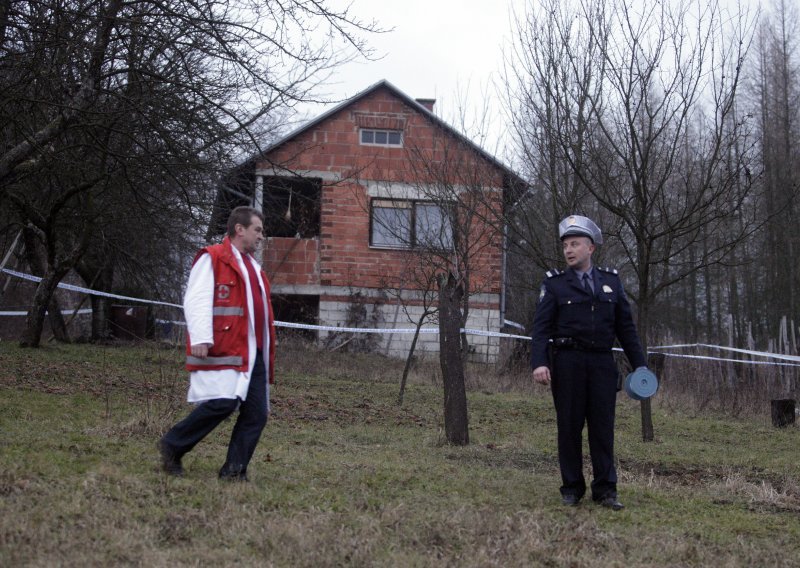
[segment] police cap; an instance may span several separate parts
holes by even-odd
[[[590,238],[594,244],[598,245],[602,244],[602,233],[600,229],[592,220],[587,217],[578,215],[571,215],[563,219],[559,224],[559,238],[562,239],[568,236],[585,236]]]

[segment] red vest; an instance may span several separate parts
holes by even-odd
[[[213,325],[214,343],[205,359],[191,356],[191,342],[187,330],[187,358],[186,367],[188,371],[233,369],[245,372],[249,369],[248,348],[249,313],[247,306],[247,290],[245,276],[241,273],[228,236],[221,244],[209,246],[199,251],[193,262],[197,261],[205,253],[210,254],[214,275]],[[269,337],[268,374],[269,382],[274,384],[275,333],[273,312],[270,299],[270,284],[262,270],[261,275],[265,287],[266,303]]]

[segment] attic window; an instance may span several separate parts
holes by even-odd
[[[402,147],[402,131],[396,130],[370,129],[362,128],[360,131],[360,143],[363,145],[368,145],[385,146],[398,147]]]

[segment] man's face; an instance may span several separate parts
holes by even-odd
[[[567,236],[562,241],[563,252],[567,263],[570,268],[576,269],[585,272],[591,265],[591,256],[595,249],[595,247],[590,238],[581,236]]]
[[[239,250],[244,253],[251,254],[255,254],[263,239],[263,223],[255,214],[251,219],[250,225],[247,228],[240,224],[236,224],[236,233],[238,238]]]

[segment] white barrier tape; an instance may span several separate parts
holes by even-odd
[[[462,328],[460,331],[468,335],[473,335],[489,337],[501,337],[522,339],[530,341],[532,337],[519,335],[479,330]]]
[[[355,333],[410,334],[416,331],[412,328],[357,328],[315,325],[276,321],[274,326],[279,327],[325,331]],[[796,362],[800,364],[800,356],[786,355],[699,343],[697,344],[681,344],[651,347],[649,352],[660,352],[653,350],[687,348],[706,348],[724,350],[749,355]],[[181,308],[181,305],[164,302],[142,299],[97,291],[60,282],[57,287],[64,289],[88,294],[149,304]],[[684,358],[728,362],[743,364],[767,364],[779,366],[800,366],[787,363],[775,363],[763,361],[750,361],[694,355],[686,355],[667,353],[661,353],[666,356]],[[471,335],[532,340],[529,336],[462,328],[460,332]],[[1,271],[13,276],[34,282],[40,282],[42,278],[7,269],[2,267]],[[439,333],[439,328],[420,328],[420,334]],[[18,312],[0,312],[0,316],[16,316],[27,315],[27,312]],[[185,322],[162,320],[155,320],[159,323],[168,323],[185,326]],[[509,325],[522,328],[519,323],[506,321]],[[79,314],[90,313],[91,309],[78,310]],[[61,310],[66,314],[71,314],[72,310]],[[613,351],[623,351],[614,347]]]
[[[0,316],[27,316],[28,312],[26,311],[0,311]],[[77,311],[76,313],[81,315],[86,314],[92,313],[92,308],[85,308]],[[71,315],[76,312],[73,310],[63,309],[65,310],[61,310],[62,315]]]
[[[507,320],[504,320],[504,324],[525,331],[525,326],[516,322],[509,320],[505,319]]]
[[[358,328],[316,325],[276,321],[274,323],[276,327],[283,327],[301,329],[313,329],[321,331],[347,332],[352,333],[399,333],[401,334],[414,333],[415,329],[411,328]],[[438,328],[421,328],[419,333],[438,333]]]
[[[300,324],[288,322],[274,321],[276,327],[282,327],[302,329],[313,329],[321,331],[326,331],[356,333],[390,333],[407,334],[416,332],[414,328],[357,328]],[[151,304],[182,308],[180,305],[163,302],[141,299],[98,291],[59,282],[58,287],[64,289],[94,295]],[[460,330],[466,334],[493,337],[509,337],[526,339],[530,337],[505,334],[487,331],[467,329]],[[40,282],[42,278],[7,269],[2,269],[6,274],[34,282]],[[438,328],[420,328],[420,334],[439,333]],[[158,323],[180,323],[161,320]],[[28,312],[22,312],[18,315],[24,315]],[[4,315],[1,311],[0,315]]]
[[[407,334],[416,332],[414,328],[356,328],[314,325],[275,321],[276,327],[282,327],[302,329],[313,329],[321,331],[326,331],[356,333],[390,333]],[[59,283],[57,287],[69,290],[94,295],[151,304],[182,308],[180,305],[163,302],[141,299],[97,291],[63,283]],[[530,340],[531,337],[470,329],[462,329],[461,332],[471,335],[477,335],[491,337],[506,337]],[[7,269],[2,269],[6,274],[34,282],[40,282],[42,278]],[[424,334],[433,333],[438,333],[438,328],[422,328],[419,332]],[[164,320],[158,323],[168,323]]]
[[[736,363],[740,364],[753,365],[787,366],[788,367],[800,367],[800,364],[788,363],[783,363],[768,361],[754,361],[706,356],[687,355],[671,353],[660,353],[668,357],[695,359],[712,361]]]
[[[296,323],[290,322],[274,321],[274,326],[279,327],[298,329],[305,329],[321,331],[353,333],[410,334],[415,332],[415,328],[358,328]],[[509,337],[530,340],[527,336],[512,335],[473,329],[461,329],[461,332],[470,335],[474,335],[494,337]],[[439,328],[420,328],[420,334],[439,334]],[[166,323],[186,326],[186,322],[170,320],[156,319],[156,323]]]
[[[186,322],[181,321],[177,321],[160,319],[155,319],[155,322],[161,324],[172,324],[182,326],[186,326]]]
[[[796,356],[748,350],[730,347],[706,344],[677,344],[674,345],[651,347],[650,350],[663,349],[696,348],[699,347],[727,351],[749,355],[791,361],[800,363],[800,356]]]
[[[89,289],[64,283],[58,283],[59,288],[92,295],[132,301],[143,303],[181,308],[181,305],[157,301],[140,299],[131,297],[113,294]],[[41,282],[42,278],[35,276],[22,273],[12,270],[3,268],[2,271],[12,276],[37,283]]]
[[[411,334],[415,332],[415,328],[356,328],[293,323],[288,322],[274,321],[275,327],[283,327],[301,329],[310,329],[324,331],[356,333]],[[530,341],[530,337],[474,329],[462,328],[460,332],[470,335],[484,336],[489,337],[504,337],[525,339]],[[419,333],[432,334],[439,334],[439,328],[421,328]]]
[[[279,327],[298,329],[304,329],[333,332],[358,333],[405,334],[411,334],[415,332],[415,328],[358,328],[296,323],[290,322],[274,321],[274,326]],[[475,335],[493,337],[509,337],[530,340],[527,336],[512,335],[473,329],[461,329],[461,332],[470,335]],[[439,328],[420,328],[420,334],[439,334]],[[186,326],[185,322],[157,319],[156,323],[166,323]]]

